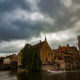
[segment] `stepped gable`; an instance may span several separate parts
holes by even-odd
[[[41,42],[37,44],[36,44],[32,46],[36,48],[40,51],[43,46],[45,42],[44,40],[43,42]]]

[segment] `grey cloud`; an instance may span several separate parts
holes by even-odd
[[[12,23],[8,25],[9,24],[4,24],[5,22],[4,23],[5,18],[1,16],[2,17],[0,21],[1,21],[0,28],[1,28],[0,31],[1,32],[0,37],[0,41],[1,39],[3,40],[18,39],[22,39],[29,38],[33,36],[40,36],[38,35],[42,32],[49,33],[54,32],[58,31],[57,32],[61,30],[65,30],[69,28],[73,28],[74,23],[76,23],[80,18],[79,18],[74,22],[72,22],[70,21],[72,17],[76,16],[80,17],[79,16],[80,11],[78,9],[75,14],[70,11],[70,9],[68,9],[62,5],[62,3],[58,0],[49,0],[51,1],[47,0],[41,0],[39,4],[38,2],[39,7],[38,5],[39,8],[41,13],[45,15],[46,14],[50,16],[52,18],[56,20],[57,21],[53,24],[55,25],[51,25],[48,23],[38,21],[38,22],[36,21],[34,25],[33,23],[35,22],[27,20],[25,22],[22,17],[20,20],[16,20],[9,23]],[[10,4],[9,6],[13,6],[13,7],[17,8],[17,4],[18,5],[22,8],[22,6],[25,6],[22,4],[28,4],[23,2],[25,1],[21,1],[21,2],[18,0],[15,1],[13,0],[10,1],[8,1],[7,4]],[[2,8],[5,8],[11,9],[14,10],[10,7],[3,7],[2,5]],[[63,12],[62,13],[60,13],[64,15],[60,15],[59,12]],[[13,28],[15,27],[18,29]],[[5,5],[6,2],[4,2]],[[12,4],[13,2],[13,5],[11,5]],[[4,9],[3,10],[5,11],[5,9]],[[9,10],[6,9],[7,11]],[[3,22],[2,20],[3,18]]]
[[[63,5],[60,1],[61,0],[40,0],[40,2],[36,5],[38,5],[38,9],[40,9],[36,12],[38,12],[45,16],[45,19],[48,20],[48,17],[45,15],[48,15],[52,20],[56,20],[55,21],[52,25],[48,22],[43,20],[42,21],[40,20],[32,21],[34,20],[29,20],[25,19],[24,21],[24,17],[18,18],[20,19],[14,19],[13,21],[9,21],[6,17],[3,16],[7,16],[6,12],[11,13],[11,11],[15,11],[18,8],[28,12],[31,13],[35,12],[36,11],[31,11],[31,7],[28,3],[23,0],[19,1],[21,0],[7,0],[7,1],[5,0],[4,2],[0,2],[0,41],[8,41],[16,39],[23,39],[21,40],[25,39],[28,40],[32,38],[33,37],[40,37],[40,33],[42,33],[42,32],[46,34],[47,33],[55,33],[59,31],[70,29],[74,28],[74,26],[80,19],[80,8],[76,9],[73,13],[72,9],[73,9],[77,6],[74,6],[74,3],[79,5],[80,1],[78,0],[73,0],[73,5],[68,8]],[[4,49],[0,49],[0,52],[4,53],[8,52],[6,53],[11,53],[11,50],[13,52],[17,52],[18,49],[14,48],[16,46],[12,46],[11,48],[9,47],[5,47],[5,51]],[[77,45],[76,44],[75,42],[75,44],[71,42],[72,40],[77,41],[75,40],[70,38],[70,39],[64,42],[63,44],[67,43],[65,42],[69,42],[69,44]],[[79,29],[75,32],[74,32],[77,37],[77,34],[80,34],[80,29]],[[60,45],[58,44],[62,44],[63,43],[58,42],[60,43],[57,42],[55,46]],[[18,12],[14,17],[17,17],[15,16],[20,14]],[[76,19],[72,20],[72,18],[73,18],[76,17]],[[12,16],[13,16],[13,14],[9,14]],[[56,42],[51,43],[53,44]],[[25,15],[27,15],[26,13]],[[8,51],[9,49],[10,51]]]
[[[80,21],[80,14],[79,16],[80,12],[80,8],[76,11],[74,13],[72,12],[72,8],[74,8],[74,3],[79,2],[80,2],[79,0],[73,0],[73,6],[71,8],[67,8],[63,5],[62,4],[60,1],[61,0],[49,0],[51,1],[47,0],[42,0],[42,1],[39,6],[40,6],[40,10],[45,14],[46,13],[52,17],[56,19],[56,21],[55,25],[52,26],[55,26],[55,31],[68,29],[69,28],[73,28],[73,26],[79,19]],[[71,18],[73,18],[74,17],[78,17],[76,21],[71,22]],[[75,5],[75,7],[76,7],[76,6]],[[60,14],[59,15],[59,13],[60,13]],[[54,29],[54,28],[53,27],[53,29]]]
[[[40,11],[42,11],[42,13],[46,13],[49,14],[49,15],[54,17],[57,16],[57,11],[61,8],[65,8],[61,5],[60,0],[49,0],[51,1],[47,0],[41,0],[41,2],[39,4]]]
[[[56,49],[60,46],[58,45],[65,46],[68,44],[71,46],[79,47],[78,46],[78,42],[76,36],[74,40],[74,38],[70,38],[70,39],[63,42],[55,41],[56,42],[53,41],[51,45],[52,49]]]
[[[4,41],[0,42],[0,53],[18,53],[20,50],[25,44],[25,40],[12,40],[8,41]]]
[[[7,11],[8,12],[13,10],[14,8],[14,10],[19,7],[26,10],[26,9],[29,10],[30,10],[30,8],[28,4],[23,1],[25,0],[4,0],[4,2],[0,2],[0,12],[3,13],[1,12],[6,12]]]
[[[11,47],[7,47],[0,49],[0,53],[7,53],[5,54],[12,53],[18,53],[20,49],[15,46],[9,46]]]
[[[80,4],[80,0],[72,0],[73,4],[75,1],[75,3]]]

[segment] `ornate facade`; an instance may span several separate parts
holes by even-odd
[[[53,50],[53,54],[55,55],[54,58],[55,62],[59,63],[61,61],[64,60],[65,64],[64,63],[65,68],[68,68],[79,67],[79,52],[77,48],[73,46],[74,47],[70,47],[69,45],[65,46],[62,47],[60,45],[59,48],[55,50]],[[59,65],[60,65],[61,64],[59,64]]]

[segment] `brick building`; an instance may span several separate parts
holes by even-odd
[[[40,53],[40,57],[42,62],[42,64],[53,64],[53,67],[55,63],[59,66],[57,67],[63,68],[67,68],[80,67],[80,54],[79,56],[80,52],[79,54],[80,48],[80,36],[78,36],[78,40],[79,52],[77,48],[77,47],[72,46],[72,47],[67,44],[66,46],[59,46],[59,48],[58,49],[54,49],[53,52],[49,45],[46,38],[45,39],[44,41],[40,41],[38,44],[32,45],[33,47],[37,48],[38,52]],[[18,55],[18,66],[22,65],[21,64],[22,57],[23,51],[21,50]]]
[[[70,47],[67,43],[67,46],[62,46],[64,47],[59,46],[59,48],[54,50],[53,49],[54,59],[56,63],[57,63],[61,63],[59,62],[63,60],[65,62],[64,66],[66,67],[64,68],[69,68],[78,67],[79,65],[79,52],[77,48],[73,46],[74,47]],[[58,64],[60,65],[62,64],[60,64]],[[62,65],[62,66],[63,66],[64,65]]]
[[[49,45],[46,38],[45,39],[44,41],[39,40],[41,41],[37,44],[33,45],[33,47],[37,48],[38,52],[39,50],[41,60],[42,62],[42,64],[52,64],[53,60],[52,50]],[[21,61],[22,57],[21,57],[23,53],[22,54],[22,50],[21,50],[18,55],[18,65],[20,66],[21,65]]]

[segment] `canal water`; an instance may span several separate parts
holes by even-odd
[[[10,71],[0,71],[0,80],[17,80],[17,77],[11,74]]]
[[[12,74],[10,73],[12,72],[6,71],[1,71],[0,74],[0,80],[80,80],[80,71],[69,71],[65,72],[59,71],[55,72],[57,71],[50,71],[52,72],[48,71],[34,72],[26,72],[20,73],[16,76]]]

